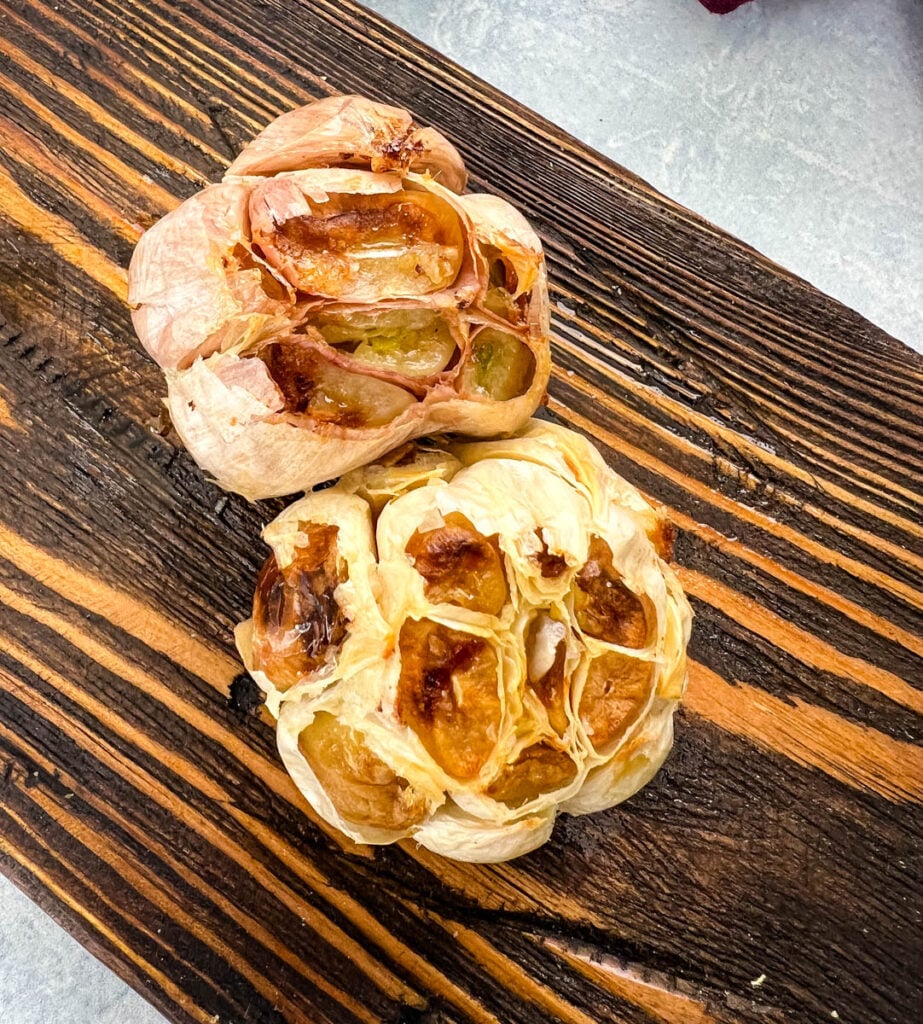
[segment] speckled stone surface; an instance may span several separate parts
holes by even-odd
[[[0,876],[0,1020],[5,1024],[165,1024],[162,1015],[91,955],[6,879]]]
[[[470,0],[452,3],[424,0],[368,0],[367,5],[636,173],[668,195],[716,223],[914,347],[923,349],[923,0],[757,0],[726,16],[713,16],[692,0]]]
[[[667,194],[714,221],[907,342],[923,350],[923,0],[758,0],[725,17],[712,16],[691,0],[374,0],[368,5],[640,175]],[[6,1024],[160,1024],[164,1019],[4,880],[0,878],[0,1019]]]

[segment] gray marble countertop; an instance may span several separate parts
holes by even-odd
[[[916,348],[923,350],[923,0],[759,0],[722,19],[708,14],[692,0],[408,0],[371,0],[367,5],[648,180],[660,190],[715,222]],[[6,1024],[163,1024],[163,1018],[4,880],[0,879],[0,1018]]]
[[[923,2],[919,0],[757,0],[724,17],[712,16],[692,0],[470,0],[450,4],[420,0],[366,0],[367,5],[637,174],[675,200],[706,217],[914,347],[923,349]]]

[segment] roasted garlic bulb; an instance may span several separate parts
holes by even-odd
[[[129,297],[137,335],[167,376],[169,413],[180,436],[196,461],[224,487],[252,499],[294,493],[371,461],[412,438],[446,430],[487,437],[516,430],[532,415],[545,391],[550,369],[547,290],[541,242],[523,217],[503,200],[489,195],[461,195],[467,176],[460,155],[439,132],[416,126],[407,112],[356,96],[323,99],[277,118],[240,153],[222,180],[189,199],[147,231],[135,250],[129,273]]]
[[[238,649],[278,722],[278,745],[284,762],[302,793],[322,817],[358,842],[381,844],[410,836],[428,849],[459,860],[494,862],[521,855],[547,840],[558,810],[587,814],[629,797],[655,774],[672,744],[672,715],[684,688],[691,612],[675,576],[663,560],[665,524],[634,488],[611,471],[588,440],[561,427],[533,420],[521,433],[506,440],[434,446],[412,445],[294,503],[263,531],[271,552],[257,582],[252,618],[237,628]]]

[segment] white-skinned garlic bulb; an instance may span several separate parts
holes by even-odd
[[[285,510],[263,533],[272,553],[259,577],[252,618],[237,628],[238,649],[277,719],[279,753],[300,790],[323,818],[360,843],[388,843],[408,836],[439,854],[462,860],[492,862],[522,855],[548,839],[557,812],[585,813],[609,807],[629,796],[653,777],[672,745],[672,714],[684,690],[691,609],[664,559],[665,522],[633,487],[609,469],[593,446],[577,433],[533,420],[519,434],[499,441],[407,446],[381,463],[348,473],[335,487],[308,495]]]

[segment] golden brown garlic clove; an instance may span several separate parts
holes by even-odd
[[[258,578],[253,606],[253,657],[263,672],[271,677],[277,689],[286,690],[328,662],[346,635],[346,618],[336,599],[336,589],[345,580],[337,555],[338,527],[306,523],[300,529],[308,544],[296,549],[294,560],[281,569],[274,554],[269,556]]]
[[[588,561],[577,575],[573,592],[576,621],[584,633],[609,643],[632,648],[643,648],[650,643],[656,622],[648,601],[632,592],[613,565],[612,548],[601,538],[595,535],[591,540]]]
[[[615,651],[607,651],[592,659],[580,697],[579,714],[583,728],[596,750],[602,752],[626,733],[645,711],[653,692],[655,672],[655,664]]]
[[[305,294],[345,302],[370,302],[425,295],[451,286],[461,272],[465,251],[464,227],[457,211],[444,199],[423,189],[406,190],[396,176],[357,172],[346,174],[317,170],[270,179],[254,188],[249,206],[252,241],[266,260],[292,287]]]
[[[407,621],[401,629],[398,644],[401,666],[396,705],[398,720],[412,727],[438,765],[448,774],[461,779],[470,779],[477,775],[494,748],[497,740],[502,706],[498,691],[498,659],[492,645],[483,638],[426,619]]]
[[[270,343],[260,349],[259,356],[285,399],[284,411],[295,416],[307,417],[315,424],[330,424],[351,429],[380,426],[388,423],[415,404],[415,397],[398,386],[340,367],[327,353],[313,345],[305,338],[295,335]]]
[[[344,725],[331,713],[320,711],[299,735],[298,746],[320,784],[341,816],[355,826],[401,831],[421,822],[429,810],[429,802],[370,749],[360,733]]]
[[[530,746],[520,753],[515,761],[503,767],[497,776],[486,789],[489,796],[514,808],[519,808],[544,794],[564,788],[574,781],[579,771],[578,766],[568,752],[545,742]]]
[[[488,538],[479,533],[468,519],[457,511],[447,515],[443,526],[423,532],[415,531],[405,549],[415,569],[425,579],[424,594],[433,604],[447,603],[492,615],[498,615],[506,603],[509,592],[503,566],[503,560],[496,535]]]

